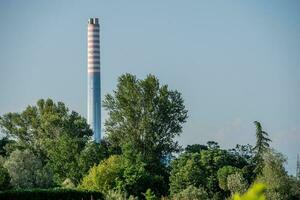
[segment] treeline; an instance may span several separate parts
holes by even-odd
[[[234,193],[244,193],[254,182],[261,182],[267,185],[266,196],[268,200],[286,199],[291,200],[300,199],[300,182],[294,177],[288,175],[284,168],[285,158],[282,154],[270,148],[271,140],[259,122],[254,122],[256,137],[256,142],[253,146],[249,145],[238,145],[233,149],[228,150],[222,149],[215,141],[209,141],[206,145],[198,144],[188,145],[184,150],[175,139],[182,133],[182,125],[186,122],[188,115],[182,96],[178,91],[169,89],[167,85],[161,85],[156,77],[150,75],[141,80],[130,74],[126,74],[119,77],[116,90],[104,97],[103,106],[107,112],[108,116],[105,122],[105,136],[99,145],[91,140],[92,133],[85,119],[77,113],[68,109],[63,102],[54,103],[51,99],[37,101],[36,105],[28,107],[20,113],[8,113],[0,117],[0,125],[6,136],[0,142],[0,190],[40,188],[67,188],[102,192],[107,199],[145,199],[149,200],[162,199],[187,200],[202,199],[212,199],[216,200],[231,199]]]

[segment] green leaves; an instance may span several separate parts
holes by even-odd
[[[41,162],[41,168],[48,167],[54,175],[55,180],[57,184],[61,184],[66,178],[70,178],[75,183],[79,182],[83,175],[94,163],[87,162],[86,166],[79,168],[79,159],[82,149],[83,151],[92,133],[85,119],[73,110],[71,113],[64,103],[60,102],[55,103],[50,99],[40,99],[35,106],[28,106],[25,110],[20,113],[7,113],[0,118],[0,125],[2,129],[6,134],[9,139],[12,139],[16,142],[6,145],[5,149],[12,151],[16,149],[23,150],[27,150],[31,152],[35,158]],[[83,156],[80,163],[84,160]],[[99,159],[95,162],[98,163]]]
[[[117,89],[111,94],[107,94],[103,102],[103,106],[108,112],[108,117],[105,123],[105,129],[108,141],[114,146],[121,147],[127,143],[132,143],[137,151],[141,153],[144,161],[148,164],[159,162],[166,156],[179,150],[179,146],[174,140],[175,136],[179,135],[182,130],[182,124],[186,121],[187,113],[180,92],[169,90],[166,85],[160,85],[158,79],[152,75],[148,75],[145,79],[141,80],[130,74],[123,74],[118,80]]]

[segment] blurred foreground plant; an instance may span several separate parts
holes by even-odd
[[[235,194],[233,198],[233,200],[266,200],[264,193],[266,189],[266,186],[264,184],[260,183],[257,183],[253,185],[246,193],[241,196],[239,194]]]

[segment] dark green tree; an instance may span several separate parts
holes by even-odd
[[[103,160],[109,157],[109,153],[106,144],[102,141],[99,143],[93,142],[95,141],[91,141],[87,143],[84,149],[80,152],[79,157],[79,168],[81,172],[81,175],[84,176],[93,165],[98,164]]]
[[[8,189],[10,186],[10,177],[7,169],[5,168],[1,165],[0,166],[0,191],[3,190]]]
[[[119,77],[117,87],[113,94],[107,94],[103,102],[103,106],[108,112],[108,117],[105,123],[105,129],[107,136],[108,142],[114,146],[121,147],[129,141],[140,154],[149,167],[147,168],[154,171],[166,157],[180,149],[178,143],[173,139],[180,134],[182,130],[182,124],[187,120],[187,114],[181,94],[175,90],[169,90],[167,85],[160,85],[158,80],[154,75],[149,75],[143,80],[139,80],[134,75],[126,74]]]
[[[51,169],[58,184],[65,179],[69,177],[72,181],[77,182],[81,179],[82,173],[79,169],[79,156],[84,149],[92,134],[91,130],[85,119],[77,113],[68,109],[63,102],[54,103],[51,99],[40,99],[35,106],[28,106],[25,110],[20,113],[8,113],[0,117],[0,126],[8,138],[8,139],[12,139],[16,142],[10,146],[11,151],[18,149],[22,151],[27,149],[35,155],[41,162],[43,166],[50,166]]]
[[[5,157],[9,153],[8,150],[8,146],[10,146],[14,144],[16,142],[13,140],[8,139],[8,137],[2,137],[4,138],[0,139],[0,155]]]
[[[271,142],[271,139],[269,139],[268,134],[267,132],[263,131],[262,127],[260,122],[256,121],[254,121],[254,123],[256,127],[256,144],[254,148],[255,154],[254,161],[256,165],[255,169],[255,173],[258,174],[260,174],[262,170],[264,162],[263,161],[263,156],[266,151],[269,150],[270,144],[269,146],[269,142]]]
[[[225,150],[218,148],[211,148],[207,150],[202,150],[198,153],[183,153],[176,159],[171,163],[170,182],[170,191],[171,195],[179,193],[183,190],[192,185],[197,188],[202,187],[208,192],[211,199],[224,199],[229,193],[221,189],[219,185],[218,171],[225,166],[236,169],[237,168],[241,169],[247,166],[247,162],[242,158],[231,153]]]
[[[214,141],[208,141],[207,144],[208,149],[214,149],[212,150],[216,149],[219,149],[220,147],[218,143]]]
[[[186,149],[185,147],[185,152],[188,153],[198,153],[203,150],[208,150],[208,147],[205,145],[198,144],[195,144],[191,145],[187,145]]]

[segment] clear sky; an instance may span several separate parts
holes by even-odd
[[[20,112],[29,104],[33,104],[40,98],[51,98],[64,102],[72,109],[86,116],[87,105],[86,32],[88,17],[99,17],[101,25],[101,46],[102,96],[115,88],[117,79],[122,73],[128,72],[143,78],[150,73],[156,75],[162,83],[168,84],[171,89],[177,89],[182,93],[189,112],[189,119],[179,140],[181,144],[205,143],[209,140],[216,140],[223,148],[231,148],[238,144],[255,144],[255,133],[254,120],[259,120],[273,141],[272,147],[288,156],[288,171],[295,174],[297,152],[300,153],[300,104],[300,1],[266,1],[262,0],[252,1],[177,1],[173,0],[165,1],[156,0],[152,1],[76,1],[70,0],[48,1],[44,0],[8,1],[2,0],[0,6],[0,115],[12,111]]]

